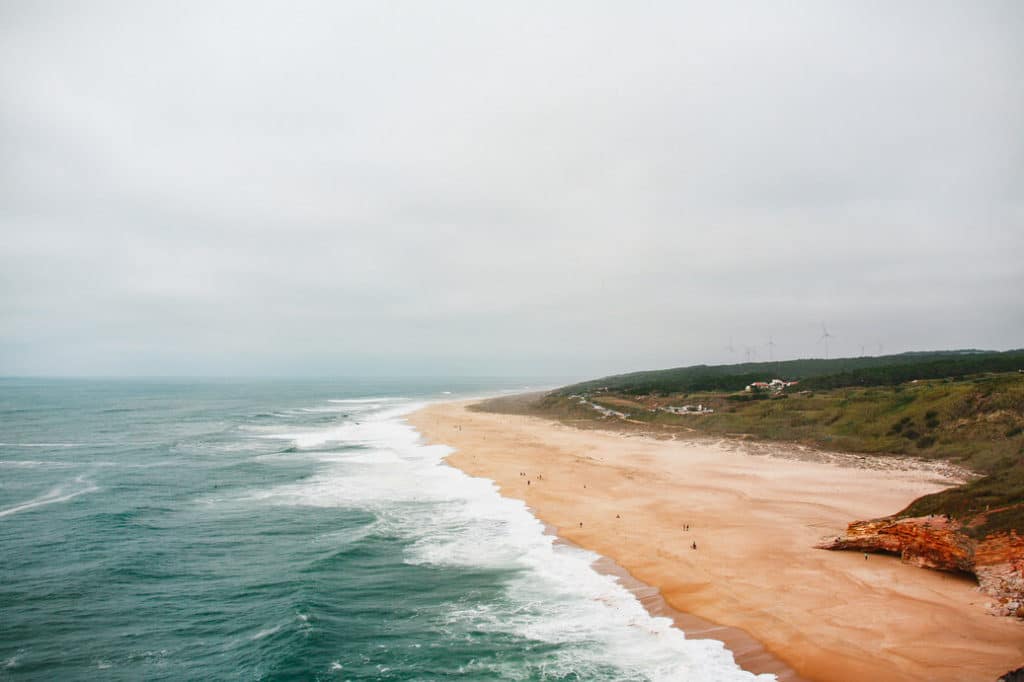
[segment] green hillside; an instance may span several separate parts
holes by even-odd
[[[942,514],[972,522],[972,534],[1012,529],[1024,534],[1024,350],[1006,351],[949,351],[876,357],[689,367],[620,375],[576,384],[541,395],[491,400],[480,409],[540,415],[583,428],[606,428],[639,432],[657,437],[700,435],[789,442],[826,450],[950,461],[979,473],[981,477],[965,485],[918,499],[899,515]],[[800,381],[782,390],[743,390],[749,384],[774,378]],[[699,406],[702,412],[677,414],[685,406]]]
[[[606,377],[569,386],[559,390],[560,394],[584,393],[601,388],[628,394],[668,393],[703,391],[736,391],[753,382],[773,378],[802,381],[806,388],[836,388],[848,386],[892,385],[916,379],[957,377],[984,372],[1005,372],[1024,368],[1024,349],[1003,352],[971,350],[915,352],[884,356],[828,359],[809,359],[710,366],[700,365],[662,370],[645,371]]]

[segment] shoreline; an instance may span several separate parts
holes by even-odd
[[[446,461],[470,475],[492,479],[504,496],[520,499],[561,538],[605,557],[594,568],[617,576],[654,615],[667,615],[689,636],[723,640],[740,666],[753,672],[773,672],[784,680],[878,679],[993,680],[1024,661],[1024,625],[984,613],[985,598],[965,579],[901,564],[898,558],[825,552],[811,547],[820,537],[841,531],[849,521],[891,513],[916,497],[955,483],[949,472],[875,466],[871,457],[862,466],[807,460],[787,450],[786,457],[773,456],[770,446],[755,454],[743,451],[743,442],[694,443],[580,429],[536,417],[470,411],[465,408],[478,400],[432,404],[405,417],[428,440],[455,448]]]
[[[744,670],[756,674],[769,673],[775,675],[778,682],[806,682],[794,669],[766,649],[762,643],[741,629],[718,624],[690,613],[684,612],[670,605],[658,588],[641,581],[612,559],[604,555],[600,555],[593,565],[594,571],[615,577],[622,586],[629,590],[652,616],[669,618],[677,628],[685,633],[687,639],[710,639],[722,642],[732,654],[737,665]],[[568,540],[558,535],[554,528],[547,527],[547,532],[556,535],[556,542],[575,545]]]

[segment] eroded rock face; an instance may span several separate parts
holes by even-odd
[[[974,572],[979,581],[979,588],[985,593],[998,599],[993,610],[1006,615],[1013,615],[1024,618],[1024,539],[1014,532],[986,536],[975,549],[975,565]]]
[[[964,533],[964,524],[946,517],[929,516],[902,518],[889,517],[850,523],[844,536],[825,538],[816,546],[823,549],[889,553],[900,556],[903,561],[922,567],[954,572],[965,572],[977,576],[980,590],[994,599],[989,609],[995,614],[1024,617],[1024,540],[1013,531],[989,535],[979,541]]]

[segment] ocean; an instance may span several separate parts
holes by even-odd
[[[490,481],[470,477],[444,463],[445,445],[426,445],[402,417],[427,402],[525,389],[523,381],[89,380],[0,379],[0,680],[751,680],[718,641],[689,639],[666,618],[652,617],[616,579],[593,570],[596,555],[555,540],[521,502],[502,498]]]

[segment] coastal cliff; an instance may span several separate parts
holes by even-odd
[[[980,591],[994,599],[987,607],[994,614],[1024,618],[1024,539],[1014,530],[1002,530],[977,537],[977,529],[985,525],[989,516],[1018,510],[1024,504],[980,513],[965,522],[944,516],[888,517],[850,523],[844,535],[825,538],[816,547],[823,549],[895,554],[904,561],[925,568],[971,574],[977,578]]]

